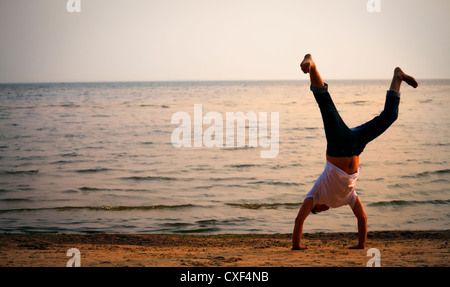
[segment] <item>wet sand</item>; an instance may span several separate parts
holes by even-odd
[[[304,234],[302,240],[310,249],[302,251],[291,251],[291,234],[238,234],[216,235],[184,235],[160,234],[156,235],[124,234],[0,234],[0,267],[65,267],[69,258],[66,254],[70,248],[76,248],[81,252],[81,267],[256,267],[365,267],[370,258],[366,252],[371,248],[377,248],[381,253],[381,267],[414,267],[431,266],[450,267],[450,254],[449,250],[450,230],[444,231],[389,231],[369,232],[365,250],[354,250],[347,248],[357,243],[357,233],[322,233]]]

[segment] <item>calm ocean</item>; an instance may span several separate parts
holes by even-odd
[[[100,83],[0,84],[0,232],[124,233],[290,233],[301,202],[325,166],[325,137],[320,113],[306,81],[244,81],[240,82],[168,82]],[[450,140],[450,80],[420,80],[418,90],[403,84],[399,119],[380,137],[368,145],[361,157],[361,171],[356,190],[366,210],[369,231],[450,229]],[[279,116],[279,152],[275,158],[261,158],[262,147],[173,147],[171,140],[172,132],[179,125],[171,123],[172,114],[182,111],[187,113],[194,121],[194,104],[202,104],[202,113],[215,112],[225,117],[227,112],[277,112]],[[329,81],[329,90],[343,119],[352,127],[366,122],[382,111],[389,80],[368,81]],[[304,232],[357,232],[356,220],[349,206],[310,216],[305,223]]]

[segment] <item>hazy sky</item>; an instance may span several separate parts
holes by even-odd
[[[450,0],[381,0],[381,12],[369,13],[366,8],[367,0],[270,0],[81,0],[81,13],[68,13],[66,9],[67,0],[0,0],[0,82],[125,81],[198,80],[306,79],[299,69],[299,63],[305,53],[312,53],[325,79],[390,79],[394,66],[400,66],[418,78],[450,78]]]

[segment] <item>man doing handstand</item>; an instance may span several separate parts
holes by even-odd
[[[302,250],[308,248],[300,244],[304,221],[311,212],[315,213],[349,204],[358,222],[359,243],[352,249],[364,249],[367,236],[367,219],[361,201],[355,191],[355,187],[360,168],[359,163],[359,157],[367,144],[380,135],[397,119],[400,99],[400,86],[403,81],[415,88],[419,85],[414,78],[406,74],[399,68],[395,68],[390,88],[387,92],[384,109],[381,114],[365,124],[352,128],[348,128],[340,116],[328,92],[328,85],[324,83],[310,54],[306,54],[300,65],[303,72],[310,75],[311,89],[318,104],[322,115],[327,142],[326,165],[324,170],[306,196],[295,220],[293,235],[293,250]]]

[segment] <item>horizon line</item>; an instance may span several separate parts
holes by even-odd
[[[298,81],[302,82],[304,81],[309,82],[309,79],[221,79],[223,80],[216,79],[204,80],[191,80],[107,80],[79,81],[40,81],[32,82],[34,81],[26,82],[0,82],[0,85],[28,84],[69,84],[92,83],[167,83],[174,82],[172,83],[193,82],[266,82],[289,81]],[[392,78],[370,78],[350,79],[330,78],[325,81],[388,81]],[[415,78],[418,80],[450,80],[450,78]]]

